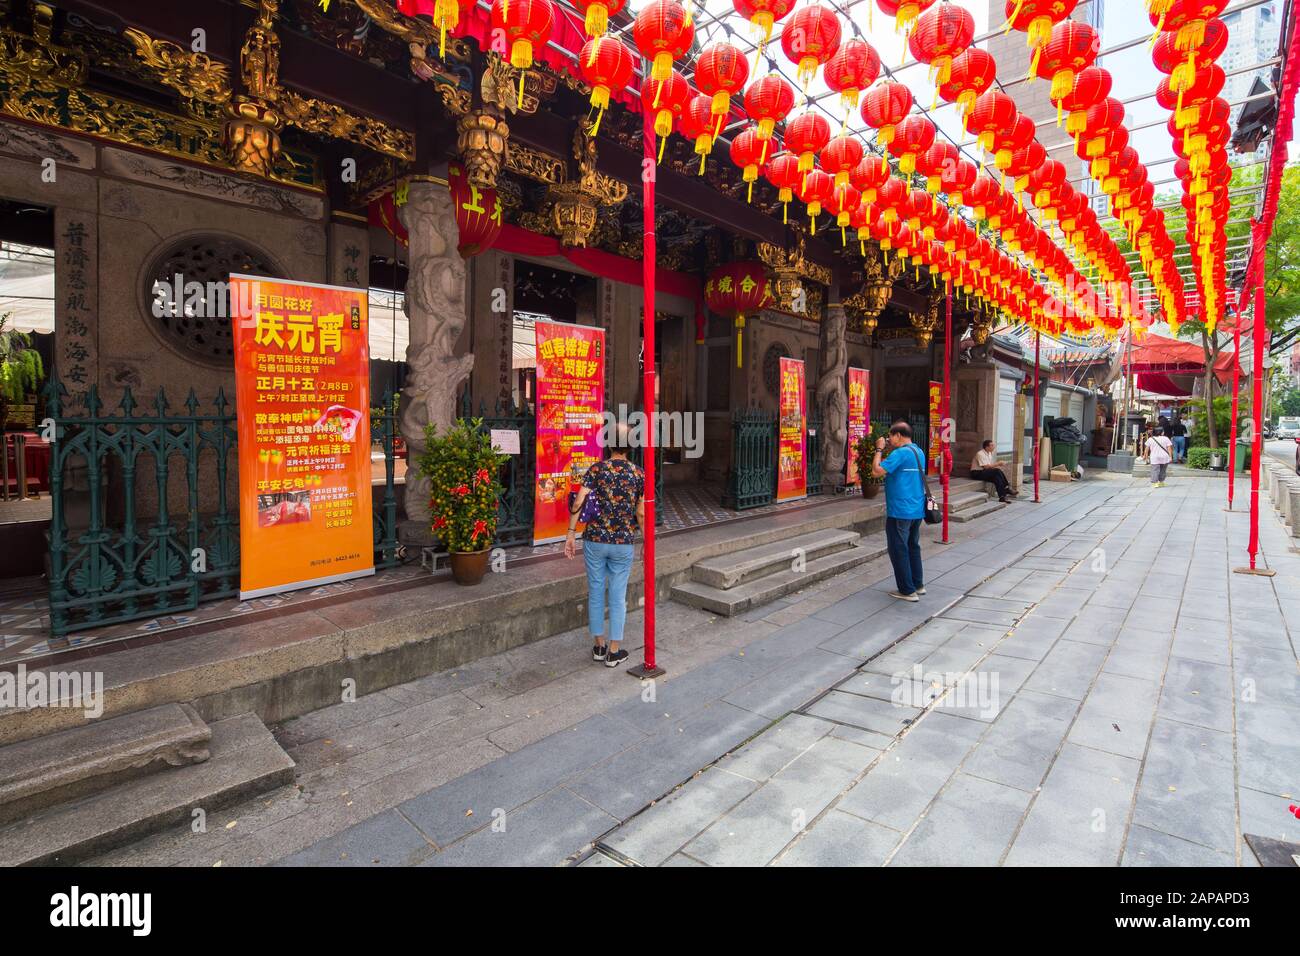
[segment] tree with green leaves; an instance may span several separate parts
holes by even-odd
[[[39,352],[33,347],[30,335],[7,327],[12,313],[0,314],[0,429],[7,423],[9,405],[22,401],[27,395],[38,387],[44,376],[43,364]]]

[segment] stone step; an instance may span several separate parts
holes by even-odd
[[[71,864],[170,826],[189,826],[193,809],[200,808],[206,812],[292,781],[294,764],[255,713],[220,720],[210,725],[209,760],[174,768],[122,783],[102,792],[43,810],[0,829],[0,866]]]
[[[959,513],[950,513],[950,521],[963,523],[983,516],[1006,507],[1008,505],[993,498],[982,505],[964,510]]]
[[[796,536],[732,553],[702,560],[692,567],[692,579],[698,583],[725,590],[788,567],[794,559],[797,550],[801,550],[805,561],[811,561],[856,545],[861,537],[858,533],[849,530],[829,529]]]
[[[169,766],[179,766],[208,760],[211,731],[189,704],[171,703],[0,747],[0,826],[53,805],[79,798]]]
[[[950,516],[960,512],[977,508],[989,502],[990,498],[987,493],[979,491],[956,494],[950,494],[949,507]],[[938,499],[942,505],[941,495]]]
[[[795,571],[788,568],[727,589],[716,588],[696,581],[687,581],[673,586],[671,596],[679,602],[724,616],[734,616],[754,607],[768,603],[823,579],[853,568],[887,554],[887,550],[880,539],[876,537],[871,544],[854,546],[808,562],[802,571]]]

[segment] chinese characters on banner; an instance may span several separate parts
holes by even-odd
[[[942,389],[942,382],[929,381],[929,395],[930,411],[929,418],[928,469],[933,474],[940,474],[941,461],[942,409],[941,401]]]
[[[869,371],[854,367],[848,367],[848,404],[847,423],[848,427],[847,450],[847,475],[846,480],[848,485],[857,485],[859,481],[855,450],[858,442],[869,433]]]
[[[576,491],[586,470],[603,456],[599,442],[604,410],[605,336],[602,328],[538,321],[535,326],[536,356],[536,463],[534,544],[564,539],[569,526],[569,492]]]
[[[241,529],[241,599],[374,574],[370,462],[368,314],[366,290],[233,276],[230,294],[235,349]]]
[[[806,450],[806,398],[804,361],[783,357],[780,360],[779,423],[777,500],[782,501],[807,497]]]

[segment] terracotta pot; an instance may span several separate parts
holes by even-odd
[[[872,499],[879,495],[881,487],[879,483],[872,481],[862,481],[862,490],[865,498]]]
[[[450,552],[449,557],[453,578],[459,585],[475,585],[480,584],[488,569],[490,549],[485,549],[475,552]]]

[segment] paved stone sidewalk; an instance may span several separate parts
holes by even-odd
[[[603,839],[594,866],[617,861],[651,865],[1256,865],[1243,834],[1299,841],[1300,824],[1287,808],[1300,790],[1300,688],[1294,631],[1300,620],[1300,558],[1266,506],[1262,518],[1263,565],[1278,571],[1273,579],[1231,573],[1245,561],[1246,513],[1224,514],[1223,482],[1196,478],[1155,490],[1135,481],[1111,502],[1074,521],[896,646],[868,662],[818,700],[784,719]]]
[[[171,832],[108,854],[96,863],[209,865],[422,863],[609,864],[619,854],[642,863],[665,862],[814,862],[817,843],[847,846],[854,863],[874,858],[835,836],[836,829],[865,832],[884,860],[911,822],[899,813],[885,821],[849,812],[870,791],[861,782],[892,760],[918,817],[941,791],[951,805],[984,807],[982,786],[1020,791],[1028,807],[1035,783],[1025,774],[953,772],[987,730],[1006,736],[1007,762],[1021,760],[1020,749],[1047,749],[1055,772],[1057,745],[1035,740],[1036,722],[1057,718],[1093,689],[1095,670],[1080,688],[1050,683],[1054,672],[1071,679],[1073,658],[1100,653],[1079,636],[1061,637],[1096,585],[1070,566],[1090,553],[1103,534],[1132,542],[1139,530],[1127,524],[1151,492],[1127,479],[1100,477],[1079,485],[1045,485],[1043,505],[1021,504],[954,530],[955,545],[926,544],[929,594],[919,605],[901,605],[889,598],[887,561],[818,584],[740,619],[721,619],[667,602],[660,606],[660,658],[670,672],[650,693],[626,676],[591,664],[582,632],[563,635],[291,721],[276,732],[299,766],[297,785],[209,816],[207,833]],[[1002,695],[1016,694],[994,720],[947,708],[906,710],[891,706],[888,666],[925,647],[926,667],[957,673],[983,659],[1012,623],[1022,618],[1015,647],[1001,647],[982,666],[997,667]],[[1131,605],[1141,587],[1139,554],[1115,551],[1112,581],[1133,580]],[[1109,653],[1135,670],[1156,650],[1137,646]],[[1185,502],[1196,482],[1155,493]],[[631,615],[628,634],[640,634],[639,614]],[[914,703],[929,704],[924,685]],[[1190,534],[1201,524],[1193,510]]]

